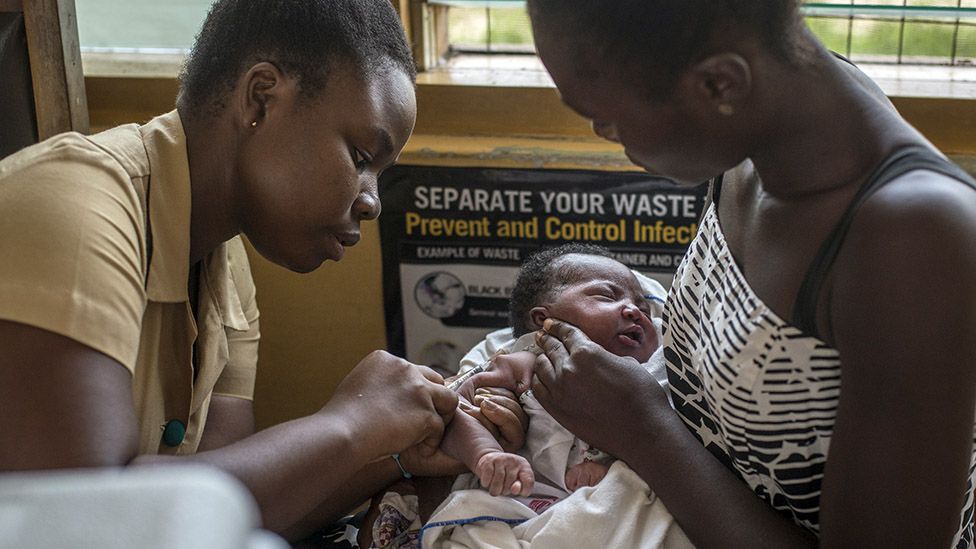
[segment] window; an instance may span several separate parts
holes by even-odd
[[[912,95],[919,88],[918,96],[976,97],[976,0],[824,0],[803,3],[807,24],[832,49],[849,57],[876,79],[889,79],[897,88],[883,85],[884,89]],[[436,83],[464,83],[485,85],[550,86],[550,79],[536,56],[524,0],[393,0],[399,6],[413,37],[418,68]],[[75,0],[85,74],[160,76],[176,74],[213,0],[125,0]],[[909,86],[922,86],[908,89],[902,83],[909,78]]]
[[[809,26],[830,48],[860,63],[955,66],[973,66],[976,62],[976,0],[829,0],[822,2],[806,2],[802,8]],[[523,0],[414,0],[429,11],[414,10],[414,14],[422,13],[426,18],[426,44],[424,68],[461,64],[470,67],[475,60],[459,61],[466,56],[480,55],[480,64],[491,64],[491,56],[521,54],[527,57],[532,54],[532,38]]]
[[[448,12],[448,46],[450,53],[457,54],[473,53],[498,54],[534,54],[534,46],[531,28],[528,16],[522,2],[506,2],[516,6],[505,6],[502,2],[491,5],[474,7],[462,5],[452,6]]]
[[[844,54],[856,62],[917,65],[973,66],[976,61],[976,0],[889,0],[885,2],[875,0],[871,3],[835,1],[820,3],[807,3],[804,7],[807,24],[830,49]]]
[[[542,66],[535,57],[531,30],[524,0],[412,0],[410,17],[414,43],[421,45],[415,56],[419,69],[424,70],[447,66],[454,68],[526,68],[542,71]]]
[[[75,0],[80,44],[84,52],[131,52],[180,53],[189,49],[213,0],[168,0],[164,2],[157,0]]]

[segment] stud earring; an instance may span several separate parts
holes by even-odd
[[[724,116],[731,116],[734,112],[733,106],[727,103],[719,104],[717,109],[720,114]]]
[[[250,126],[253,128],[257,127],[258,123],[256,120],[251,122]]]

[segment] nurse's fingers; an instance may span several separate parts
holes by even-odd
[[[418,365],[420,372],[425,378],[434,383],[441,385],[445,384],[444,378],[438,373],[432,369],[426,366]]]
[[[418,366],[421,373],[427,380],[431,382],[428,388],[430,391],[432,403],[436,411],[443,419],[446,424],[453,416],[458,404],[458,398],[457,394],[446,387],[442,376],[433,370],[425,366]]]
[[[517,401],[505,397],[493,396],[481,400],[480,409],[485,418],[495,426],[500,436],[499,442],[505,451],[514,452],[523,446],[525,441],[525,435],[528,425],[528,419],[524,411]]]
[[[426,436],[421,442],[420,453],[425,456],[433,455],[439,446],[446,424],[452,420],[458,405],[458,395],[443,385],[443,378],[440,374],[425,366],[416,366],[428,383],[425,388],[436,416],[429,416],[425,428]]]
[[[518,397],[515,393],[507,389],[495,387],[481,387],[476,390],[473,403],[484,410],[487,403],[493,404],[515,415],[519,424],[527,425],[528,421],[524,410],[519,402]],[[530,388],[527,384],[525,389]]]

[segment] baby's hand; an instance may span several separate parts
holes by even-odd
[[[568,490],[572,492],[581,487],[588,486],[594,486],[602,480],[608,472],[609,466],[592,461],[587,460],[574,466],[567,470],[565,478],[565,483]]]
[[[530,388],[535,358],[533,353],[522,351],[496,356],[491,359],[491,365],[486,371],[476,374],[470,378],[459,388],[458,392],[473,403],[477,388],[485,387],[504,388],[519,396]]]
[[[534,476],[531,467],[526,459],[516,454],[495,451],[485,454],[479,459],[475,472],[480,480],[482,487],[487,488],[492,496],[504,495],[519,495],[524,497],[530,495],[534,484]]]

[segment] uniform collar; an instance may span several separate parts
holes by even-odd
[[[153,249],[147,285],[147,296],[149,300],[159,302],[188,302],[188,292],[191,198],[186,138],[181,120],[177,111],[173,110],[152,120],[140,128],[150,167],[148,202]]]

